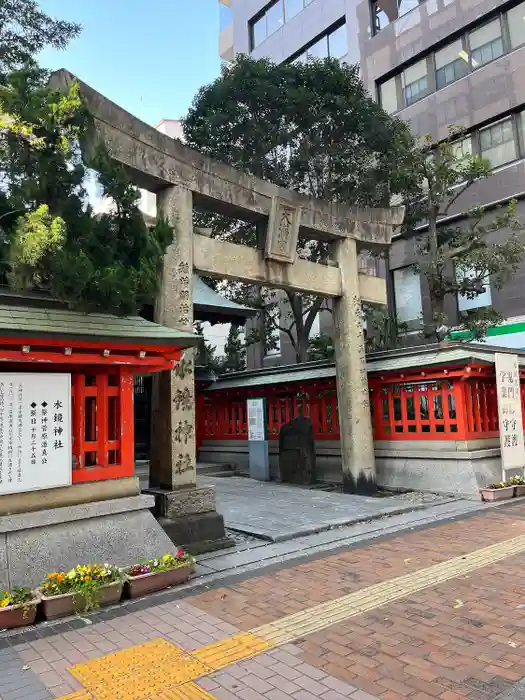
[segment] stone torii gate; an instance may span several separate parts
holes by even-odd
[[[175,229],[174,241],[165,254],[162,288],[158,301],[156,322],[184,331],[192,330],[193,317],[191,291],[192,272],[329,297],[334,300],[334,314],[338,401],[344,485],[346,491],[368,491],[375,481],[374,447],[372,434],[362,321],[361,301],[386,304],[386,284],[383,279],[358,273],[359,250],[384,250],[390,245],[393,228],[403,222],[404,208],[360,209],[307,197],[245,174],[201,154],[155,130],[80,81],[80,95],[93,118],[97,137],[104,142],[112,157],[124,166],[137,186],[156,193],[158,209]],[[153,455],[150,470],[150,483],[163,491],[164,507],[160,509],[164,515],[183,516],[197,512],[203,490],[195,490],[196,470],[193,361],[188,358],[171,373],[165,373],[160,382],[157,404],[154,410]],[[257,249],[209,238],[194,231],[192,221],[193,204],[200,208],[256,222],[261,235],[261,248]],[[297,258],[296,249],[299,233],[311,238],[331,242],[333,261],[326,266]],[[62,69],[53,75],[51,84],[65,91],[77,78]]]

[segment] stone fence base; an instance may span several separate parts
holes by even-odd
[[[480,488],[502,478],[499,438],[491,438],[471,441],[435,440],[420,441],[404,440],[375,442],[377,481],[379,486],[394,490],[412,490],[454,495],[478,500]],[[207,463],[230,464],[242,474],[248,474],[248,442],[243,440],[204,441],[199,454],[199,461]],[[317,479],[322,482],[342,483],[340,442],[327,440],[316,442]],[[279,477],[278,441],[270,441],[270,462],[272,479]]]

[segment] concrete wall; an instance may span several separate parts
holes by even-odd
[[[394,490],[413,490],[455,495],[467,498],[479,499],[479,488],[502,479],[499,438],[465,441],[411,441],[375,441],[377,482],[380,486]],[[248,474],[248,441],[205,441],[198,456],[201,462],[232,465],[242,473]],[[316,441],[317,472],[319,481],[330,483],[342,483],[340,441]],[[270,441],[270,462],[272,479],[278,478],[278,441]]]

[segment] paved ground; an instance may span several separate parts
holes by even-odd
[[[385,498],[357,496],[290,486],[273,482],[260,482],[249,478],[237,477],[220,478],[198,474],[198,484],[215,486],[217,511],[222,514],[227,528],[272,542],[281,542],[348,525],[399,513],[406,513],[423,508],[430,508],[453,499],[432,494],[402,494]],[[140,479],[142,488],[148,488],[148,464],[140,461],[136,468],[136,474]]]
[[[176,590],[93,615],[89,620],[79,619],[0,638],[0,699],[5,700],[125,700],[302,700],[351,698],[355,700],[462,700],[523,700],[525,668],[525,503],[519,502],[508,506],[484,510],[456,520],[355,545],[226,580],[208,590],[186,593]]]
[[[407,512],[421,507],[430,506],[448,499],[425,494],[410,494],[381,498],[350,495],[302,488],[271,482],[259,482],[248,478],[238,477],[219,478],[200,476],[199,483],[214,485],[216,489],[217,511],[223,515],[226,527],[274,542],[280,542],[350,524],[395,513]]]

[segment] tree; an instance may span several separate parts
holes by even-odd
[[[315,336],[310,339],[308,350],[308,361],[315,361],[329,359],[333,359],[335,355],[335,350],[333,338],[326,334],[322,333]]]
[[[231,323],[225,346],[225,356],[221,368],[221,372],[236,372],[246,369],[246,348],[241,337],[241,329],[237,326]]]
[[[83,310],[100,309],[122,314],[138,313],[145,304],[152,302],[158,290],[163,253],[172,238],[172,230],[162,218],[152,228],[148,228],[138,207],[139,195],[122,170],[100,148],[89,165],[97,170],[103,193],[114,201],[114,211],[98,216],[94,215],[84,188],[88,167],[81,147],[90,133],[90,118],[83,108],[77,85],[73,85],[67,94],[56,93],[47,86],[48,74],[31,61],[22,69],[6,75],[0,87],[0,221],[3,244],[0,249],[0,264],[5,278],[13,288],[23,291],[38,289]]]
[[[366,348],[368,352],[376,352],[400,348],[401,343],[400,336],[408,330],[407,324],[399,322],[396,316],[383,308],[379,308],[369,304],[363,304],[364,321],[366,320],[367,329],[366,334]]]
[[[27,62],[32,60],[43,48],[50,46],[61,50],[74,38],[79,34],[81,28],[78,24],[57,20],[44,13],[36,0],[0,0],[0,84],[4,82],[6,76],[9,72],[22,68]]]
[[[449,329],[450,322],[445,312],[445,299],[462,295],[472,300],[484,293],[488,279],[495,288],[500,289],[514,274],[525,257],[525,244],[519,235],[524,228],[517,215],[515,200],[493,212],[486,212],[483,206],[475,206],[466,212],[465,219],[458,224],[447,221],[453,205],[464,192],[480,179],[488,177],[492,168],[489,161],[469,152],[462,153],[462,129],[451,127],[448,137],[435,146],[427,136],[418,152],[416,170],[423,184],[420,196],[411,200],[407,225],[412,226],[417,220],[425,223],[425,232],[418,237],[416,249],[417,261],[415,266],[426,279],[429,289],[432,317],[425,329],[425,336],[440,341]],[[502,321],[500,314],[490,307],[471,311],[462,318],[463,326],[471,332],[473,338],[483,339],[489,327]]]
[[[310,196],[361,206],[371,205],[388,206],[392,194],[410,192],[414,190],[412,159],[414,141],[406,124],[388,115],[368,94],[359,76],[359,68],[329,60],[276,65],[265,59],[255,60],[241,55],[233,64],[223,66],[221,77],[198,92],[183,124],[186,144],[212,157],[228,163],[241,170]],[[277,321],[278,296],[268,290],[254,291],[253,286],[236,284],[234,288],[237,299],[257,308],[266,307],[267,317],[289,335],[299,363],[307,359],[308,339],[313,322],[323,303],[323,298],[287,292],[290,319],[285,323]],[[198,223],[212,228],[212,235],[252,246],[257,245],[257,231],[253,224],[210,215],[201,217]],[[328,254],[327,245],[301,240],[299,246],[299,256],[315,261],[323,261]]]
[[[196,321],[194,324],[194,331],[201,339],[197,351],[196,364],[200,366],[209,368],[212,371],[217,371],[219,362],[215,355],[215,347],[210,344],[205,338],[203,325],[201,321]]]

